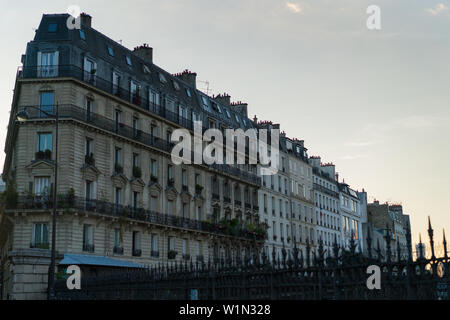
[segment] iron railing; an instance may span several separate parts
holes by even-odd
[[[94,212],[100,214],[117,217],[123,217],[175,228],[184,229],[214,233],[220,235],[237,237],[255,241],[263,241],[266,236],[266,229],[262,232],[264,226],[257,226],[261,232],[255,233],[242,226],[231,228],[221,223],[214,223],[206,221],[201,221],[183,217],[171,215],[141,208],[136,208],[119,204],[112,203],[100,200],[80,198],[81,197],[70,197],[58,195],[58,207],[60,210],[75,209],[85,211]],[[21,195],[18,198],[17,206],[7,208],[10,209],[33,210],[48,210],[53,208],[53,201],[51,197],[47,196],[25,196]]]
[[[321,241],[317,251],[312,252],[308,240],[305,249],[298,249],[295,245],[292,251],[282,250],[281,258],[273,249],[270,259],[266,250],[242,253],[237,251],[235,255],[210,256],[207,261],[197,259],[195,263],[185,260],[138,269],[107,273],[100,273],[96,276],[81,277],[81,290],[68,290],[65,279],[56,281],[56,299],[62,300],[131,299],[156,300],[189,300],[192,290],[196,291],[199,300],[372,300],[430,300],[450,300],[450,259],[447,254],[446,242],[444,236],[444,257],[435,258],[432,230],[430,226],[429,232],[432,251],[432,257],[427,259],[422,256],[413,261],[410,239],[408,243],[409,252],[406,258],[398,256],[396,260],[390,260],[391,249],[388,241],[384,253],[385,259],[378,245],[377,255],[373,256],[370,235],[368,237],[368,255],[364,256],[356,251],[356,244],[352,241],[348,250],[341,249],[335,242],[330,254],[326,256]],[[369,265],[379,267],[380,287],[369,289],[368,278],[371,274],[368,270]]]
[[[58,115],[61,120],[67,118],[76,120],[122,136],[134,141],[136,141],[148,146],[170,153],[175,144],[162,138],[156,137],[151,134],[141,131],[139,135],[135,135],[135,128],[93,112],[87,112],[86,109],[72,104],[63,104],[58,106]],[[214,163],[208,167],[223,173],[235,176],[248,182],[255,184],[260,185],[260,177],[254,174],[230,165]],[[43,106],[37,106],[23,105],[17,108],[21,109],[29,107],[27,111],[29,115],[29,119],[47,119],[49,118],[38,110]],[[43,158],[46,154],[40,153],[38,158]]]

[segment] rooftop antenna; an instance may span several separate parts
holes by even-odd
[[[197,80],[198,82],[206,84],[206,88],[205,92],[206,91],[205,93],[208,95],[210,95],[209,81],[205,81]]]

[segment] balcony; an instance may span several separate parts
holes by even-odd
[[[37,243],[37,242],[35,243],[30,243],[30,248],[47,249],[49,249],[49,243],[47,242],[41,242]]]
[[[175,259],[177,255],[177,251],[173,250],[169,250],[167,254],[168,259],[171,260]]]
[[[182,185],[182,191],[184,192],[188,192],[188,186],[186,185]]]
[[[192,219],[170,215],[142,208],[133,209],[132,207],[99,200],[90,199],[90,200],[72,195],[60,195],[58,198],[58,208],[64,208],[92,212],[99,214],[117,218],[121,216],[127,218],[164,226],[186,230],[198,231],[233,237],[237,237],[249,240],[255,240],[259,241],[264,240],[266,233],[261,232],[256,234],[250,234],[248,229],[240,226],[231,228],[227,225],[211,222],[215,220],[211,216],[208,221],[200,221]],[[7,209],[32,210],[50,210],[52,203],[47,197],[39,196],[24,196],[20,195],[16,204]],[[84,251],[91,250],[95,250],[88,245],[83,247]]]
[[[142,250],[140,249],[133,249],[132,254],[132,255],[136,257],[140,257],[142,254]]]
[[[167,183],[168,187],[174,187],[175,181],[173,178],[169,178]]]
[[[83,244],[83,251],[87,252],[91,252],[91,253],[95,251],[95,248],[93,244]]]
[[[141,168],[137,166],[133,166],[132,172],[133,176],[133,178],[137,179],[141,178],[142,174]]]
[[[231,203],[231,200],[229,196],[225,196],[223,197],[224,203]]]
[[[151,175],[150,180],[152,183],[157,183],[158,181],[158,177],[153,175]]]
[[[122,246],[114,246],[113,251],[113,253],[119,255],[123,255],[124,250]]]
[[[58,66],[51,66],[52,70],[56,70],[56,72],[48,72],[48,67],[36,66],[20,67],[18,73],[18,78],[25,79],[41,78],[70,77],[87,83],[105,92],[113,95],[129,103],[131,102],[142,109],[150,112],[166,119],[190,130],[194,130],[193,121],[179,116],[178,114],[152,102],[136,93],[115,85],[109,80],[103,79],[74,65],[60,65]],[[101,116],[97,114],[91,113],[92,117],[89,122],[90,123],[97,125],[100,120],[109,127],[110,131],[121,135],[125,135],[129,138],[152,146],[157,145],[165,151],[170,152],[174,144],[157,138],[151,139],[149,134],[143,132],[136,136],[135,129]],[[256,174],[241,170],[237,168],[222,164],[212,164],[211,167],[224,173],[231,174],[247,181],[251,183],[261,185],[261,179]],[[77,117],[81,121],[86,121],[87,117],[85,108],[79,108]],[[66,117],[63,112],[60,112],[59,117]],[[202,132],[206,131],[209,128],[203,127]],[[46,118],[42,113],[39,117]],[[59,111],[62,109],[60,104]]]
[[[235,205],[236,206],[241,206],[242,204],[240,200],[236,200],[234,201]]]
[[[35,153],[35,160],[51,160],[52,155],[52,151],[48,149],[44,150],[46,151],[39,151]]]
[[[183,260],[190,260],[190,255],[188,254],[183,254],[182,256]]]
[[[212,199],[216,201],[220,201],[220,197],[219,194],[215,193],[212,193]]]
[[[123,173],[123,169],[122,165],[118,164],[120,163],[115,163],[114,169],[114,173],[117,174],[121,174]]]
[[[197,255],[196,258],[197,261],[200,262],[204,262],[204,256],[202,255]]]
[[[93,153],[88,154],[90,155],[85,155],[85,163],[86,165],[95,166],[95,161]]]
[[[155,258],[159,258],[159,251],[153,251],[152,249],[151,253],[151,257]]]
[[[198,184],[196,184],[195,189],[195,194],[197,195],[201,195],[201,194],[203,190],[203,186],[202,186]]]

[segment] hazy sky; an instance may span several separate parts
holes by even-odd
[[[199,81],[209,81],[210,94],[228,92],[234,101],[240,100],[249,103],[249,116],[280,123],[289,137],[304,139],[310,155],[321,155],[324,162],[334,162],[341,177],[354,188],[368,190],[369,200],[400,202],[411,217],[414,239],[421,232],[424,239],[427,215],[431,215],[437,240],[442,239],[442,228],[446,227],[450,237],[450,174],[446,167],[449,156],[450,134],[449,87],[450,65],[450,1],[415,0],[311,0],[307,1],[255,0],[206,0],[78,1],[1,1],[0,24],[2,47],[1,51],[0,101],[3,107],[0,116],[0,145],[4,145],[16,71],[27,42],[33,38],[43,13],[64,13],[69,5],[76,5],[93,17],[93,27],[131,49],[145,42],[154,48],[154,63],[173,73],[187,69],[197,72]],[[366,8],[373,3],[381,8],[381,30],[369,31],[366,26]],[[200,82],[197,86],[206,90],[206,83]],[[3,167],[4,155],[1,151],[0,162]]]

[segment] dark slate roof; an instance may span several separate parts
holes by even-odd
[[[220,123],[230,127],[246,129],[254,127],[252,121],[238,113],[233,111],[232,107],[225,106],[216,101],[211,97],[193,87],[187,83],[156,65],[147,62],[119,43],[109,38],[100,32],[82,23],[81,28],[85,34],[85,40],[81,39],[80,35],[80,31],[76,29],[68,30],[66,23],[69,16],[68,14],[44,14],[35,36],[34,41],[67,41],[98,58],[110,63],[120,70],[125,73],[130,73],[138,82],[150,84],[156,89],[160,90],[169,96],[174,98],[182,104],[190,107],[197,112],[200,112],[220,121]],[[57,23],[57,28],[56,32],[48,32],[48,28],[51,23]],[[207,99],[209,105],[208,112],[203,108],[202,96]],[[211,106],[211,102],[217,103],[222,111],[222,112],[215,111]],[[159,73],[163,74],[167,81],[166,83],[162,83],[159,78]],[[150,74],[145,74],[143,68],[144,63],[150,70]],[[111,56],[108,52],[108,45],[112,47],[115,55]],[[127,65],[125,56],[129,56],[131,60],[131,66]],[[179,90],[174,89],[173,81],[177,82],[180,88]],[[187,94],[185,88],[189,88],[191,92],[191,98]],[[229,111],[230,117],[228,117],[225,108]],[[241,119],[245,118],[245,126]],[[237,123],[236,114],[240,121]]]

